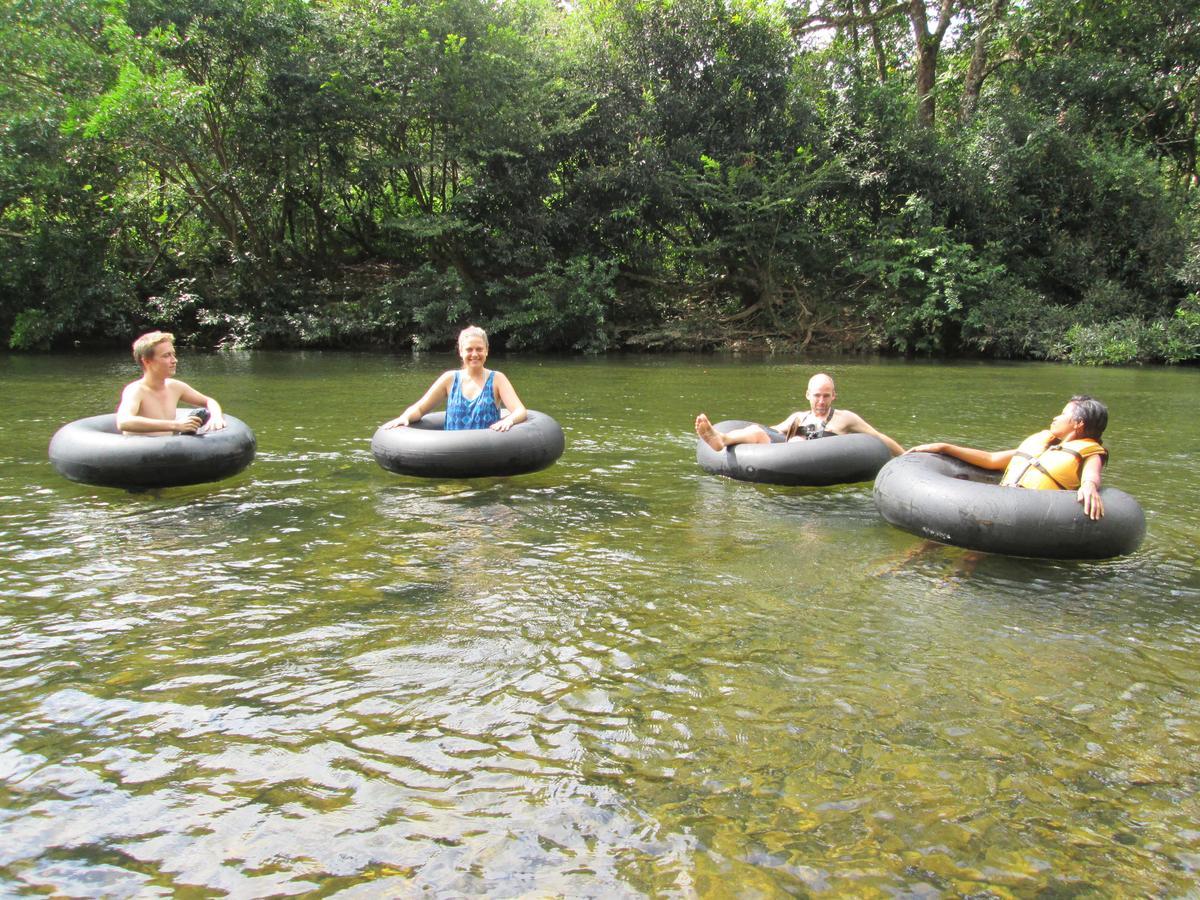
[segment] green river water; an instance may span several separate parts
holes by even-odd
[[[1193,369],[1092,370],[1040,364],[943,364],[682,356],[597,359],[495,357],[526,402],[562,424],[568,448],[553,468],[512,479],[436,482],[394,476],[375,465],[369,443],[376,424],[402,411],[454,357],[313,353],[192,354],[183,350],[178,374],[255,428],[259,456],[246,472],[219,484],[135,494],[68,483],[48,465],[46,443],[63,422],[112,409],[133,367],[120,355],[0,358],[0,893],[65,896],[916,897],[1195,896],[1200,889],[1200,551],[1197,547],[1200,372]],[[1137,497],[1147,513],[1147,539],[1133,556],[1101,562],[1038,562],[930,548],[877,516],[869,483],[828,489],[761,487],[708,476],[695,464],[694,415],[778,421],[801,404],[807,376],[823,368],[838,379],[839,401],[906,445],[937,438],[1000,449],[1045,426],[1072,392],[1095,393],[1111,407],[1106,482]]]

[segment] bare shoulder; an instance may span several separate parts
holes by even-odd
[[[446,370],[437,377],[428,389],[423,399],[429,399],[435,401],[440,397],[449,396],[454,380],[457,374],[458,370]]]
[[[862,417],[850,410],[839,408],[830,424],[831,430],[850,432],[867,430],[874,431]]]
[[[119,407],[126,414],[137,414],[143,402],[148,398],[153,399],[153,393],[147,388],[142,379],[138,379],[126,385],[122,390]]]
[[[164,383],[169,396],[177,401],[184,393],[191,390],[190,385],[180,380],[167,378]]]

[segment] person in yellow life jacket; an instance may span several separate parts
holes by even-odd
[[[991,452],[939,442],[919,445],[907,451],[943,453],[988,470],[1004,470],[1001,485],[1039,489],[1075,490],[1086,515],[1093,519],[1100,519],[1104,513],[1100,490],[1103,466],[1107,458],[1107,451],[1100,441],[1107,424],[1108,410],[1102,402],[1086,395],[1078,395],[1071,398],[1058,416],[1053,419],[1048,429],[1030,436],[1016,449]]]

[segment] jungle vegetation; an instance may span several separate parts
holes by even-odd
[[[167,327],[198,347],[443,347],[466,322],[481,324],[508,349],[600,352],[611,349],[809,349],[1067,360],[1089,364],[1200,359],[1200,0],[345,0],[0,0],[0,338],[13,350],[124,343],[148,327]]]

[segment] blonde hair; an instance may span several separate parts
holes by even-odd
[[[484,344],[485,350],[489,348],[488,338],[486,333],[482,328],[473,325],[465,328],[460,332],[457,341],[457,345],[460,351],[465,342],[471,338],[476,337],[481,338]]]
[[[174,343],[174,334],[160,331],[152,331],[138,337],[132,344],[132,353],[134,361],[140,365],[143,361],[153,357],[154,349],[157,345],[166,342]]]

